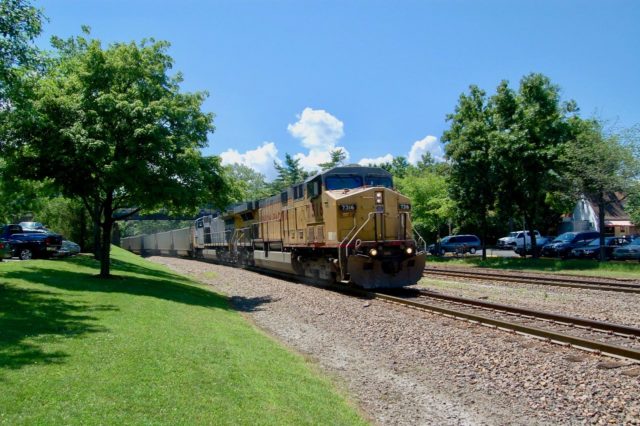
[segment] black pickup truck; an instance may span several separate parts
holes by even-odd
[[[13,256],[18,257],[22,260],[27,260],[33,258],[47,258],[53,255],[60,249],[62,242],[62,236],[51,232],[31,230],[25,230],[19,225],[12,224],[3,226],[0,235],[0,239],[6,240],[11,247]]]

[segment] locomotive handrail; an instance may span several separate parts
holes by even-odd
[[[354,230],[356,228],[357,224],[355,214],[353,218],[354,225],[341,242],[338,247],[338,258],[341,277],[341,280],[344,280],[344,275],[342,263],[341,249],[344,244],[344,243]],[[348,252],[348,248],[347,246],[347,250]]]
[[[419,241],[422,241],[423,245],[423,252],[426,252],[427,248],[427,244],[426,241],[418,232],[412,225],[412,229],[414,233],[418,236]]]
[[[367,219],[360,227],[356,232],[351,238],[347,244],[346,249],[346,256],[348,257],[349,246],[355,237],[357,237],[357,236],[364,227],[370,220],[372,215],[377,213],[373,212],[369,212]]]

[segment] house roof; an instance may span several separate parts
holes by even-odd
[[[605,193],[604,199],[605,201],[605,220],[612,221],[627,221],[631,218],[624,209],[626,202],[626,194],[615,192]],[[599,207],[597,201],[592,197],[587,197],[594,211],[596,218],[599,214]]]

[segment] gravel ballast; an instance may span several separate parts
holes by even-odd
[[[211,286],[214,291],[228,295],[233,305],[255,324],[291,348],[305,355],[346,390],[353,400],[374,423],[387,425],[564,424],[640,424],[640,365],[601,356],[445,317],[413,310],[376,300],[363,300],[239,269],[179,258],[153,257],[149,259]]]
[[[423,288],[443,294],[517,306],[530,309],[552,312],[635,327],[640,327],[640,294],[604,291],[544,285],[513,283],[508,283],[486,279],[447,278],[437,277],[429,278],[428,276],[421,280],[419,284]]]

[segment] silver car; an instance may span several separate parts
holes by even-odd
[[[56,257],[61,257],[72,256],[80,253],[80,246],[76,243],[67,240],[63,240],[61,247],[54,255]]]
[[[636,238],[626,245],[615,249],[614,250],[612,255],[614,259],[621,260],[628,260],[626,259],[635,260],[640,260],[640,237],[636,237]]]

